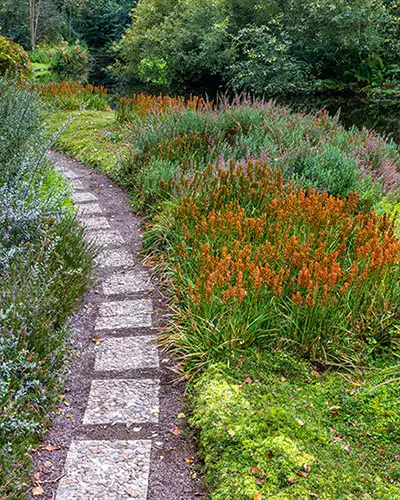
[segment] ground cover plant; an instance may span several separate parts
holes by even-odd
[[[65,366],[65,356],[68,345],[67,321],[86,288],[94,254],[93,249],[85,242],[83,232],[76,219],[69,196],[69,188],[59,174],[46,163],[44,156],[49,143],[45,137],[43,124],[45,109],[38,99],[38,95],[25,87],[1,79],[0,84],[0,134],[2,138],[0,153],[0,381],[0,496],[6,498],[25,498],[28,487],[29,453],[36,446],[49,421],[49,412],[59,399],[60,389],[60,374]]]
[[[159,97],[134,97],[123,111],[85,112],[71,123],[59,146],[83,160],[87,154],[90,164],[108,172],[131,191],[133,206],[148,216],[145,249],[156,258],[168,279],[174,320],[162,338],[180,357],[184,374],[194,377],[190,395],[193,427],[197,429],[211,498],[283,498],[397,498],[399,491],[398,435],[397,430],[398,357],[400,337],[399,296],[400,255],[395,216],[399,202],[399,158],[397,145],[367,130],[345,129],[325,112],[303,115],[273,104],[244,98],[198,107],[184,104]]]

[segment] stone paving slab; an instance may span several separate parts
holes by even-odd
[[[96,196],[89,192],[78,192],[74,191],[72,195],[72,200],[73,198],[74,203],[85,203],[98,201],[98,199]]]
[[[61,500],[133,500],[146,500],[147,496],[151,449],[151,440],[133,441],[122,441],[72,441],[67,457],[65,468],[66,474],[60,481],[56,499]]]
[[[91,204],[82,205],[78,207],[78,212],[80,216],[81,217],[86,215],[90,215],[101,214],[104,212],[98,203],[89,203]]]
[[[70,180],[73,180],[78,179],[83,177],[83,174],[78,174],[70,170],[67,169],[62,172],[64,177]]]
[[[105,247],[124,244],[125,242],[121,234],[118,230],[101,230],[94,232],[90,233],[90,236],[94,241],[97,245],[104,248]]]
[[[83,422],[85,425],[104,424],[112,424],[121,423],[125,424],[138,423],[158,423],[159,405],[159,380],[155,379],[149,380],[145,379],[141,380],[137,379],[109,379],[107,380],[93,380],[91,384],[91,388]]]
[[[152,321],[151,317],[152,313],[152,303],[150,299],[139,299],[135,300],[115,301],[102,303],[99,308],[99,314],[95,326],[95,330],[111,330],[121,328],[133,328],[152,327]]]
[[[113,274],[102,283],[104,293],[106,296],[142,292],[149,291],[153,289],[148,276],[144,271],[132,270],[124,272],[124,271]]]
[[[98,256],[96,260],[97,265],[101,267],[115,267],[124,268],[132,267],[136,264],[132,254],[129,251],[122,248],[118,249],[107,249],[102,251]]]
[[[72,181],[73,187],[74,189],[79,190],[85,190],[87,189],[85,185],[79,180],[76,180],[76,179]]]
[[[117,371],[121,372],[133,369],[154,368],[159,368],[159,363],[158,350],[155,341],[156,336],[146,336],[142,337],[106,338],[96,347],[95,371]]]
[[[109,223],[107,218],[103,216],[91,216],[89,217],[83,217],[81,218],[82,224],[84,224],[86,228],[90,230],[103,229],[110,229],[111,227]]]

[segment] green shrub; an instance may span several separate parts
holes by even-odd
[[[0,147],[0,350],[0,496],[7,498],[23,498],[28,489],[29,453],[35,446],[49,423],[49,411],[57,400],[60,388],[60,375],[66,360],[65,356],[68,345],[68,320],[82,294],[86,289],[94,255],[93,247],[85,241],[83,228],[78,224],[69,198],[70,190],[59,173],[46,163],[45,156],[49,143],[44,134],[44,108],[37,95],[26,87],[3,79],[0,83],[0,133],[2,140]]]
[[[30,78],[32,73],[32,70],[28,54],[24,50],[21,46],[9,39],[0,36],[0,76],[7,74],[14,75],[21,80],[26,80]]]

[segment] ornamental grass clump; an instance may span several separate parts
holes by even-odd
[[[312,189],[306,190],[284,182],[281,169],[269,169],[265,163],[249,161],[241,166],[232,161],[229,166],[210,167],[204,172],[175,186],[181,196],[167,234],[171,241],[177,281],[178,327],[169,338],[183,354],[198,364],[219,355],[255,344],[269,347],[294,349],[311,358],[329,362],[362,363],[372,356],[398,348],[400,339],[400,244],[394,233],[394,220],[390,217],[360,210],[358,194],[354,193],[342,199]]]
[[[109,99],[107,89],[101,86],[95,86],[91,84],[81,84],[77,82],[62,81],[61,83],[52,82],[48,84],[37,85],[37,89],[40,94],[46,101],[63,110],[69,111],[78,110],[84,107],[91,110],[103,111],[109,109]]]
[[[143,93],[139,94],[135,94],[131,97],[127,98],[125,97],[120,99],[117,106],[117,120],[122,123],[134,121],[137,118],[142,119],[151,114],[161,116],[169,112],[178,112],[187,109],[201,111],[212,109],[213,103],[206,100],[200,97],[191,95],[187,99],[182,96],[171,97],[166,95],[161,94],[157,96],[149,95]]]

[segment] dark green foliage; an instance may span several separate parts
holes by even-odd
[[[400,42],[395,11],[382,0],[357,0],[353,2],[324,0],[318,3],[312,0],[266,1],[246,0],[245,2],[208,0],[200,2],[178,2],[174,0],[141,0],[133,12],[133,23],[118,46],[120,60],[115,69],[117,75],[130,79],[134,78],[172,89],[184,89],[194,85],[216,85],[222,81],[237,91],[248,90],[261,95],[310,91],[328,86],[347,85],[351,87],[381,86],[397,79]]]

